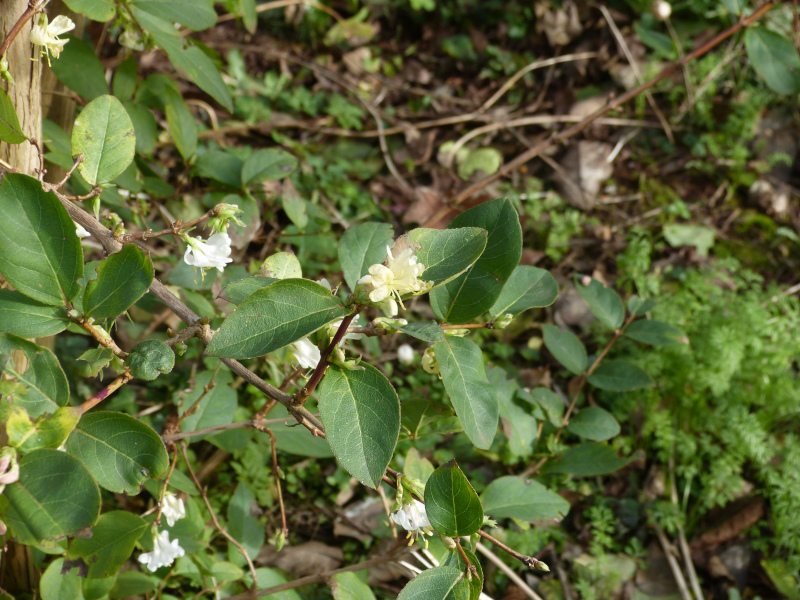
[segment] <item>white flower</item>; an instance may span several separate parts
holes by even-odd
[[[670,3],[663,0],[656,0],[651,7],[652,12],[656,19],[661,20],[665,20],[669,18],[671,14],[672,10]]]
[[[42,47],[40,54],[46,54],[48,59],[48,64],[50,64],[50,55],[57,59],[66,44],[69,40],[63,40],[56,37],[75,28],[75,23],[70,19],[63,15],[57,16],[49,25],[47,15],[43,14],[39,18],[38,22],[33,28],[30,35],[30,41],[34,44]]]
[[[387,264],[374,264],[369,269],[369,274],[361,278],[357,283],[371,285],[373,288],[369,295],[370,300],[378,305],[388,317],[394,317],[397,313],[397,301],[402,306],[402,295],[410,293],[425,291],[429,287],[427,283],[418,279],[424,270],[424,265],[418,263],[412,249],[406,248],[395,258],[392,254],[391,249],[387,246]]]
[[[201,268],[207,268],[216,267],[221,273],[226,265],[233,261],[229,257],[231,253],[231,240],[227,233],[216,233],[211,236],[207,242],[203,242],[201,237],[197,237],[196,241],[189,238],[185,238],[189,245],[184,256],[184,260],[188,265]]]
[[[179,541],[177,539],[170,542],[169,537],[169,531],[163,530],[154,538],[154,548],[152,552],[141,554],[138,559],[140,563],[145,564],[150,571],[155,572],[158,568],[171,565],[176,558],[184,556],[185,552],[179,545]]]
[[[89,237],[92,235],[79,224],[76,224],[76,232],[77,236],[81,238]]]
[[[174,526],[176,521],[185,517],[186,516],[186,512],[183,500],[174,494],[166,493],[162,502],[162,515],[166,518],[167,522],[170,527]]]
[[[412,347],[408,344],[404,344],[399,347],[397,353],[398,359],[402,364],[410,365],[414,360],[414,351]]]
[[[408,531],[409,546],[422,534],[433,535],[432,527],[427,516],[424,503],[414,499],[411,503],[403,505],[401,509],[392,513],[391,517],[394,522]],[[427,540],[424,541],[427,549]]]
[[[303,368],[316,368],[319,362],[321,355],[319,348],[315,345],[306,337],[297,341],[292,344],[294,351],[295,358]]]
[[[133,29],[127,29],[118,37],[118,43],[122,46],[135,51],[141,51],[145,50],[141,34]]]

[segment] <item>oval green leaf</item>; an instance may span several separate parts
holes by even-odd
[[[549,306],[555,302],[558,294],[558,286],[551,274],[547,270],[525,265],[520,265],[515,268],[494,304],[488,312],[494,318],[504,314],[516,315],[530,308],[540,308]]]
[[[211,0],[134,0],[132,5],[157,17],[172,23],[176,22],[195,31],[200,31],[213,26],[216,22],[217,16]]]
[[[78,167],[78,171],[90,185],[108,183],[124,172],[133,159],[135,151],[135,135],[132,122],[122,103],[113,96],[103,95],[91,101],[76,119],[71,138],[73,158],[83,153],[85,159]]]
[[[100,22],[110,21],[116,15],[116,8],[113,0],[64,0],[65,4],[73,11],[82,14],[86,15],[89,19]]]
[[[440,533],[451,537],[468,536],[478,531],[483,523],[484,513],[479,498],[469,482],[455,462],[451,460],[434,471],[426,483],[425,492],[426,513],[433,528]]]
[[[77,458],[53,449],[38,449],[22,457],[20,461],[20,476],[17,482],[8,486],[0,497],[0,514],[18,542],[29,545],[62,538],[95,523],[100,511],[100,490],[87,469]]]
[[[338,257],[347,284],[353,291],[358,280],[367,273],[370,266],[383,263],[387,258],[387,247],[392,247],[394,235],[392,227],[389,223],[367,222],[352,226],[347,229],[339,242]]]
[[[242,183],[246,185],[259,183],[267,181],[277,181],[288,176],[297,169],[298,162],[296,157],[282,148],[268,148],[258,150],[245,160],[241,173]]]
[[[604,360],[587,379],[588,383],[600,389],[616,392],[625,392],[653,386],[654,382],[648,374],[637,366],[621,360]]]
[[[241,359],[261,356],[307,336],[333,320],[345,316],[348,312],[327,288],[318,283],[302,279],[285,279],[254,292],[227,318],[206,349],[206,355],[211,356]]]
[[[780,34],[761,26],[747,28],[744,36],[747,55],[753,67],[771,89],[782,94],[795,94],[800,92],[800,55],[794,43]]]
[[[485,513],[496,519],[510,518],[533,523],[542,519],[561,519],[569,512],[570,504],[558,494],[549,490],[544,486],[536,481],[513,476],[505,476],[494,480],[484,491],[481,497],[483,501]]]
[[[586,369],[588,365],[588,357],[584,346],[577,336],[566,330],[561,330],[556,326],[545,324],[543,327],[543,337],[545,346],[556,359],[560,363],[571,372],[576,375],[582,374]]]
[[[480,348],[473,342],[465,338],[445,337],[444,341],[436,342],[434,347],[442,378],[446,390],[468,437],[480,449],[489,449],[496,433],[499,415],[499,407],[497,391],[489,382],[486,375],[483,356]]]
[[[42,575],[39,584],[39,590],[42,600],[77,600],[81,599],[82,578],[71,568],[67,568],[67,573],[62,573],[64,565],[64,558],[59,558],[50,563],[50,564]]]
[[[131,372],[134,377],[149,381],[155,380],[159,375],[170,372],[174,366],[175,355],[172,349],[163,342],[156,340],[145,340],[134,347],[126,359],[125,364],[131,367]]]
[[[139,493],[141,485],[149,478],[158,479],[168,466],[168,456],[162,440],[152,428],[132,417],[121,413],[103,411],[86,414],[81,420],[77,428],[66,441],[68,452],[82,461],[102,487],[113,492],[134,495]]]
[[[362,582],[356,574],[351,572],[342,572],[333,576],[331,584],[331,588],[334,600],[375,600],[375,596],[370,588],[366,583]]]
[[[185,432],[189,432],[210,427],[229,424],[233,422],[237,405],[237,394],[230,386],[232,377],[229,371],[221,371],[214,379],[212,371],[203,371],[197,375],[194,389],[185,396],[181,405],[181,416],[190,409],[194,411],[182,421],[181,429]],[[214,386],[210,385],[213,378]],[[197,437],[193,439],[203,439]]]
[[[684,336],[682,331],[666,323],[658,321],[645,319],[636,321],[630,324],[625,330],[625,335],[630,338],[640,342],[652,345],[671,345],[680,343]]]
[[[613,290],[604,286],[598,281],[591,279],[589,285],[585,285],[580,281],[581,275],[575,275],[575,283],[577,290],[581,296],[587,303],[591,311],[598,319],[603,324],[612,329],[617,329],[622,325],[625,315],[625,310],[623,302],[617,293]]]
[[[15,290],[1,289],[0,294],[0,333],[9,333],[26,338],[43,337],[56,334],[64,330],[69,324],[65,309],[61,306],[53,306],[36,301]]]
[[[423,571],[406,585],[398,596],[398,600],[470,600],[471,594],[469,583],[461,570],[450,566],[440,566]]]
[[[415,338],[431,343],[444,340],[445,336],[444,332],[440,325],[434,321],[428,322],[412,322],[405,325],[398,325],[397,329]]]
[[[302,278],[302,271],[300,263],[296,256],[290,252],[279,252],[265,259],[260,268],[260,272],[267,278],[271,278],[274,280],[283,279]]]
[[[105,71],[100,60],[91,45],[82,39],[70,35],[65,37],[68,41],[58,59],[51,62],[50,67],[60,82],[83,98],[90,101],[109,92],[108,86],[105,78]]]
[[[373,366],[365,364],[363,370],[346,370],[333,365],[329,368],[320,388],[319,408],[330,447],[343,467],[363,484],[377,488],[392,457],[398,439],[400,427],[400,404],[396,391],[383,374]]]
[[[476,555],[468,548],[462,546],[462,550],[472,565],[474,565],[477,571],[477,577],[473,576],[472,580],[469,581],[470,591],[470,600],[479,600],[483,588],[484,576],[482,566]],[[454,567],[458,569],[463,573],[466,572],[467,564],[461,556],[458,551],[446,552],[444,559],[440,562],[440,566],[447,567]]]
[[[93,579],[102,579],[116,574],[119,569],[130,557],[137,541],[148,527],[148,523],[139,516],[126,511],[117,510],[105,513],[91,529],[92,533],[91,537],[76,538],[71,542],[67,555],[70,559],[82,559],[88,570],[86,577]]]
[[[57,358],[50,350],[18,337],[10,334],[0,334],[0,371],[23,384],[26,388],[25,393],[13,396],[13,404],[25,409],[31,417],[35,418],[54,411],[68,403],[70,394],[68,382]],[[14,350],[22,350],[28,361],[28,367],[22,374],[14,371],[12,354]]]
[[[6,142],[10,144],[17,144],[21,143],[27,139],[23,133],[15,110],[12,101],[6,92],[0,88],[0,141]]]
[[[486,231],[478,228],[464,228],[445,230],[419,228],[411,231],[397,240],[392,248],[393,256],[397,256],[406,247],[413,247],[419,263],[426,268],[420,278],[427,282],[432,282],[434,288],[444,284],[466,271],[481,255],[486,245],[487,237]]]
[[[469,271],[431,292],[430,301],[435,314],[441,321],[457,324],[469,322],[490,309],[501,294],[503,287],[519,262],[522,250],[522,232],[517,212],[508,199],[497,199],[474,207],[457,216],[447,228],[475,227],[485,229],[488,237],[485,249]]]
[[[232,282],[224,287],[218,297],[234,304],[241,304],[254,292],[275,283],[277,279],[257,275]]]
[[[588,407],[583,409],[572,417],[567,428],[568,431],[580,437],[594,441],[605,441],[614,437],[620,433],[620,426],[616,419],[607,411],[599,407]]]
[[[547,462],[542,469],[542,474],[569,474],[577,476],[593,476],[611,473],[630,463],[634,458],[623,459],[618,457],[614,448],[604,443],[587,442],[566,450],[560,460]]]
[[[75,232],[75,225],[56,196],[52,192],[45,193],[37,180],[22,174],[7,173],[0,185],[0,219],[5,225],[0,231],[0,274],[20,292],[43,303],[53,305],[63,305],[74,298],[80,290],[79,280],[83,275],[83,259],[80,241]]]
[[[83,298],[83,302],[86,315],[99,319],[113,318],[123,313],[142,297],[149,288],[154,276],[152,261],[142,250],[133,245],[126,245],[120,252],[113,254],[101,262],[97,269],[98,278],[88,283]]]

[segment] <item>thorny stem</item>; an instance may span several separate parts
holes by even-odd
[[[337,331],[329,345],[322,353],[318,364],[305,386],[293,397],[294,403],[300,405],[304,404],[321,380],[325,373],[328,365],[328,360],[336,346],[339,344],[346,334],[350,324],[359,312],[353,312],[343,318]]]
[[[22,29],[28,20],[35,16],[38,12],[43,12],[45,8],[37,8],[39,2],[35,1],[30,1],[27,8],[14,25],[0,46],[0,60],[4,57],[13,41]]]
[[[237,548],[246,561],[250,571],[253,583],[250,589],[255,590],[257,583],[257,577],[255,567],[246,549],[221,526],[212,508],[205,489],[197,478],[189,460],[186,443],[181,443],[182,452],[189,474],[205,504],[215,527],[223,537],[224,537]]]

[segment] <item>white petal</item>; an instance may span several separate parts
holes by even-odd
[[[47,31],[50,35],[57,36],[72,30],[75,28],[75,23],[65,15],[59,15],[49,24]]]

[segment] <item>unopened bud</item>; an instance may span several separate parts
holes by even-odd
[[[397,353],[398,359],[402,364],[409,365],[413,363],[414,359],[414,351],[412,347],[408,344],[402,344],[398,349]]]
[[[582,276],[580,281],[581,285],[585,286],[589,286],[592,282],[592,278],[588,275],[583,275],[585,276]]]
[[[652,13],[656,19],[663,21],[669,18],[671,14],[672,8],[670,3],[663,0],[656,0],[653,4],[651,8]]]
[[[450,550],[455,550],[457,546],[456,542],[450,537],[440,534],[440,539],[445,547]]]
[[[495,319],[493,327],[496,329],[503,329],[509,326],[515,316],[509,313],[506,313]]]
[[[186,344],[183,342],[177,342],[174,347],[175,354],[180,357],[184,355],[188,348]]]
[[[463,337],[469,333],[469,329],[463,328],[458,328],[456,329],[448,329],[444,330],[445,335],[451,337]]]
[[[281,532],[283,531],[279,532],[276,538],[276,549],[279,553],[280,552],[284,546],[286,542],[286,538],[283,532]]]
[[[537,570],[544,572],[549,572],[550,570],[547,564],[541,561],[537,560],[535,564]]]
[[[421,362],[423,368],[427,373],[435,375],[439,373],[439,366],[435,356],[434,347],[428,347],[423,355]]]

